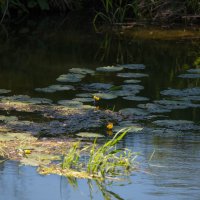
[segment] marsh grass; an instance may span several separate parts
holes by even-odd
[[[102,11],[98,11],[95,16],[93,20],[93,24],[96,24],[96,21],[99,19],[105,22],[110,24],[123,23],[128,15],[128,14],[136,12],[135,11],[135,6],[127,0],[101,0],[102,6]]]
[[[134,153],[127,149],[117,148],[116,144],[122,140],[129,130],[130,129],[123,129],[116,134],[112,139],[100,147],[97,143],[97,139],[95,139],[93,144],[85,147],[81,150],[79,148],[81,143],[77,143],[69,149],[68,153],[64,157],[62,165],[62,170],[70,170],[75,169],[81,173],[85,173],[86,177],[97,177],[103,179],[107,177],[113,177],[125,175],[125,174],[130,172],[135,168],[134,163],[136,156]],[[81,163],[80,159],[82,152],[86,152],[85,151],[89,152],[89,158],[85,163]]]

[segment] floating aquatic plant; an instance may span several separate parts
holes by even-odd
[[[59,76],[56,80],[60,82],[71,82],[72,83],[79,82],[86,76],[82,74],[78,74],[70,73],[68,74],[64,74]]]
[[[58,104],[66,106],[72,108],[77,108],[82,106],[84,104],[82,102],[71,100],[62,100],[58,101]]]
[[[68,70],[70,71],[68,72],[79,74],[88,75],[86,74],[94,75],[95,73],[95,71],[90,69],[84,68],[72,68]]]
[[[188,79],[199,79],[200,78],[200,74],[194,74],[190,73],[192,74],[182,74],[177,77]]]
[[[0,94],[4,94],[12,92],[10,91],[12,90],[1,89],[0,90]]]
[[[42,92],[53,93],[59,91],[63,91],[74,90],[74,87],[70,85],[53,85],[43,88],[36,88],[35,91]]]
[[[145,69],[145,65],[143,64],[122,64],[124,65],[119,65],[119,67],[122,67],[126,69],[136,70],[140,70]]]
[[[140,73],[118,73],[117,75],[118,77],[129,78],[139,78],[148,77],[148,74]]]
[[[96,68],[97,71],[104,72],[117,72],[123,70],[123,67],[121,66],[106,66],[104,67],[100,67]]]

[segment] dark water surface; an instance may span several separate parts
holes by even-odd
[[[94,69],[104,66],[120,64],[135,63],[145,64],[146,69],[135,71],[148,74],[149,78],[142,78],[140,84],[145,88],[140,92],[140,96],[149,97],[148,104],[155,100],[166,99],[159,93],[169,88],[182,89],[200,87],[200,79],[187,79],[179,78],[178,75],[185,73],[187,69],[197,67],[194,63],[200,55],[200,41],[196,39],[177,38],[172,40],[158,39],[138,39],[127,37],[123,34],[95,33],[92,26],[85,23],[84,17],[80,23],[78,17],[69,17],[64,20],[57,18],[38,20],[28,20],[22,24],[9,27],[7,31],[1,29],[0,50],[0,88],[12,90],[11,95],[28,95],[32,97],[43,97],[51,99],[55,104],[58,100],[74,98],[78,90],[52,93],[41,93],[34,90],[38,87],[42,88],[57,83],[56,79],[62,74],[66,74],[70,68],[75,67]],[[99,183],[94,181],[69,179],[54,175],[44,176],[38,175],[34,167],[21,166],[13,161],[0,162],[0,200],[58,200],[93,199],[98,200],[102,199],[151,200],[157,199],[162,200],[182,200],[187,199],[200,200],[200,131],[197,127],[195,130],[187,130],[179,134],[174,132],[155,133],[151,132],[130,134],[120,143],[121,146],[129,148],[141,153],[137,160],[141,163],[139,170],[131,175],[127,180],[111,183]],[[192,121],[199,125],[200,119],[200,109],[199,108],[176,109],[164,114],[167,119]],[[115,73],[101,73],[94,76],[85,78],[82,82],[87,83],[99,82],[121,85],[125,79],[117,77]],[[103,101],[104,108],[113,108],[117,111],[126,107],[136,108],[138,104],[146,102],[138,102],[118,99]],[[143,121],[142,124],[151,124],[152,120]],[[149,163],[148,161],[154,151],[154,155]],[[199,100],[194,103],[199,106]]]

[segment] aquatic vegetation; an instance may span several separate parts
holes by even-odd
[[[11,92],[11,90],[1,89],[0,90],[0,94],[6,94]]]
[[[53,85],[43,88],[36,88],[35,91],[42,92],[53,93],[59,91],[63,91],[74,90],[74,87],[70,85]]]
[[[75,135],[81,137],[86,138],[101,138],[106,136],[103,135],[98,133],[88,132],[80,132]]]
[[[179,78],[192,79],[199,79],[200,78],[200,74],[195,74],[189,73],[191,74],[182,74],[178,76]]]
[[[195,68],[187,70],[187,72],[192,73],[200,73],[200,68]]]
[[[123,99],[133,101],[146,101],[150,100],[146,97],[136,96],[126,96],[122,97]]]
[[[83,85],[83,89],[91,91],[95,90],[93,91],[100,91],[98,90],[105,91],[103,90],[108,90],[114,85],[107,83],[90,83],[92,84],[87,84]]]
[[[117,98],[117,95],[110,93],[96,93],[93,95],[101,98],[101,99],[105,99],[110,100],[108,99],[113,99]]]
[[[82,102],[71,100],[61,100],[57,102],[58,104],[66,106],[72,108],[77,108],[82,106],[84,104]]]
[[[188,130],[200,130],[200,126],[196,125],[194,122],[186,120],[169,120],[165,119],[163,120],[159,120],[153,121],[153,124],[155,124],[162,127],[170,128],[175,130],[179,130],[183,131]]]
[[[104,72],[116,72],[120,71],[124,69],[122,66],[106,66],[104,67],[100,67],[96,68],[97,71]]]
[[[143,117],[148,115],[149,114],[146,110],[138,108],[125,108],[120,110],[119,109],[119,113],[121,113],[122,115],[129,116],[133,116],[131,117],[135,116],[139,116]]]
[[[77,74],[81,74],[86,75],[88,74],[93,75],[95,74],[95,71],[90,69],[84,68],[73,68],[69,69],[69,72]]]
[[[127,78],[139,78],[148,77],[148,74],[138,73],[118,73],[117,75],[118,77]]]
[[[108,179],[112,177],[123,177],[127,175],[132,172],[136,168],[136,164],[135,160],[136,156],[133,152],[127,149],[118,149],[116,145],[127,133],[128,129],[123,129],[125,130],[119,132],[111,139],[102,145],[97,145],[97,139],[91,144],[81,144],[81,142],[76,142],[70,141],[63,139],[56,139],[40,140],[34,137],[27,133],[17,133],[1,134],[0,141],[0,154],[9,159],[14,160],[20,161],[21,164],[26,165],[34,166],[38,167],[38,172],[41,174],[55,174],[72,177],[82,178],[97,179],[101,180]],[[81,159],[83,155],[88,157],[88,159]],[[80,136],[84,136],[85,133],[80,133],[79,137]],[[94,134],[93,137],[97,138],[98,135]],[[29,150],[29,152],[27,153],[24,152]],[[3,139],[7,137],[7,140]]]
[[[108,122],[106,126],[106,127],[108,130],[112,130],[113,128],[113,123],[112,122]]]
[[[133,84],[142,82],[140,81],[142,80],[131,79],[127,80],[124,80],[124,83],[129,84]]]
[[[94,101],[93,98],[89,97],[91,98],[78,97],[80,98],[76,98],[72,99],[72,101],[76,101],[84,103],[89,102],[93,102]]]
[[[122,65],[118,65],[121,67],[126,68],[124,69],[137,70],[141,70],[145,69],[145,65],[143,64],[126,64]]]
[[[60,82],[69,82],[74,83],[79,82],[86,76],[82,74],[68,73],[69,74],[64,74],[59,76],[56,80]]]

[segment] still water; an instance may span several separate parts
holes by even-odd
[[[136,72],[148,74],[148,78],[142,78],[140,84],[145,88],[137,95],[149,98],[147,102],[125,100],[120,97],[110,100],[104,100],[102,107],[111,109],[115,107],[115,111],[125,108],[137,108],[139,104],[144,104],[167,99],[161,95],[161,92],[170,88],[184,90],[188,88],[200,87],[199,78],[180,78],[179,75],[184,74],[191,68],[198,68],[194,63],[200,55],[200,40],[191,38],[174,38],[170,39],[150,37],[144,39],[132,37],[123,33],[118,34],[106,33],[96,33],[91,24],[86,24],[83,17],[81,23],[79,17],[69,16],[65,19],[55,18],[39,20],[31,19],[11,27],[1,30],[0,49],[0,88],[12,90],[10,95],[28,95],[32,97],[41,97],[50,99],[55,103],[64,99],[72,99],[81,90],[50,93],[39,93],[34,88],[42,88],[57,83],[56,79],[62,74],[66,74],[70,68],[75,67],[93,69],[104,66],[121,64],[138,63],[147,66],[142,70]],[[200,133],[199,124],[200,120],[199,99],[194,102],[196,106],[173,109],[166,113],[157,113],[154,119],[150,118],[135,120],[144,126],[153,127],[152,122],[159,119],[180,120],[189,120],[195,123],[196,129],[185,128],[183,132],[181,128],[177,126],[177,133],[175,127],[170,131],[151,131],[143,133],[128,134],[120,145],[140,153],[138,159],[139,169],[124,181],[111,183],[101,183],[93,181],[69,179],[54,175],[44,176],[38,175],[34,167],[21,166],[16,162],[12,161],[0,162],[0,200],[62,200],[67,199],[71,200],[80,199],[122,199],[126,200],[149,199],[169,200],[173,199],[180,200],[187,199],[198,200],[200,196]],[[97,82],[121,85],[125,79],[119,77],[114,73],[101,73],[84,79],[84,83],[92,83]]]

